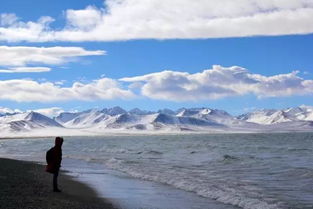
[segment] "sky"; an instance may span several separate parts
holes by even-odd
[[[313,87],[313,65],[312,61],[313,37],[313,0],[221,0],[217,1],[199,0],[195,1],[181,0],[86,0],[34,0],[28,1],[12,0],[1,2],[0,15],[0,107],[4,108],[24,110],[40,110],[54,114],[64,110],[71,111],[118,106],[128,110],[136,107],[147,110],[156,110],[165,108],[176,109],[184,107],[207,107],[225,110],[234,115],[263,108],[278,109],[303,105],[312,105]]]

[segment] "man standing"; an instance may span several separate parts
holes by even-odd
[[[61,191],[58,187],[58,178],[59,170],[61,166],[62,156],[62,149],[61,149],[63,142],[63,138],[61,137],[56,137],[55,140],[55,146],[50,149],[46,154],[46,160],[47,162],[46,171],[53,174],[53,191],[56,192],[61,192]]]

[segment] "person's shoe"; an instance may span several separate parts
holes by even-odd
[[[58,189],[54,189],[53,192],[60,192],[62,191]]]

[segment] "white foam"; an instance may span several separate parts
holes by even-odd
[[[211,185],[211,186],[203,184],[203,182],[192,181],[188,178],[181,177],[177,173],[172,173],[172,175],[164,175],[164,172],[156,173],[151,174],[151,173],[144,169],[138,170],[131,167],[127,167],[123,164],[123,160],[119,160],[115,158],[111,158],[105,162],[105,165],[112,169],[115,169],[126,173],[136,178],[157,182],[173,186],[180,189],[187,191],[193,192],[201,196],[211,198],[220,202],[237,206],[241,207],[245,209],[277,209],[280,207],[275,204],[270,204],[266,202],[261,199],[261,194],[259,198],[254,198],[248,197],[240,191],[229,187],[226,185]]]

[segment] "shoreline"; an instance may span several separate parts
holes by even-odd
[[[91,135],[85,134],[69,135],[65,134],[45,135],[26,135],[24,136],[20,135],[0,137],[0,140],[17,139],[28,139],[35,138],[33,139],[44,138],[54,138],[61,135],[63,137],[94,137],[115,136],[157,136],[178,135],[226,135],[231,134],[229,135],[238,134],[278,134],[299,133],[312,133],[313,131],[309,131],[305,130],[307,131],[287,131],[259,132],[131,132],[127,133],[121,132],[122,133],[114,132],[109,132],[101,134],[89,134]]]
[[[33,162],[19,161],[10,159],[0,158],[0,208],[7,209],[31,208],[36,209],[48,208],[51,209],[112,209],[116,208],[108,200],[99,197],[93,189],[85,184],[75,180],[61,171],[59,178],[59,184],[62,191],[61,193],[56,193],[52,192],[52,175],[44,171],[44,166]]]

